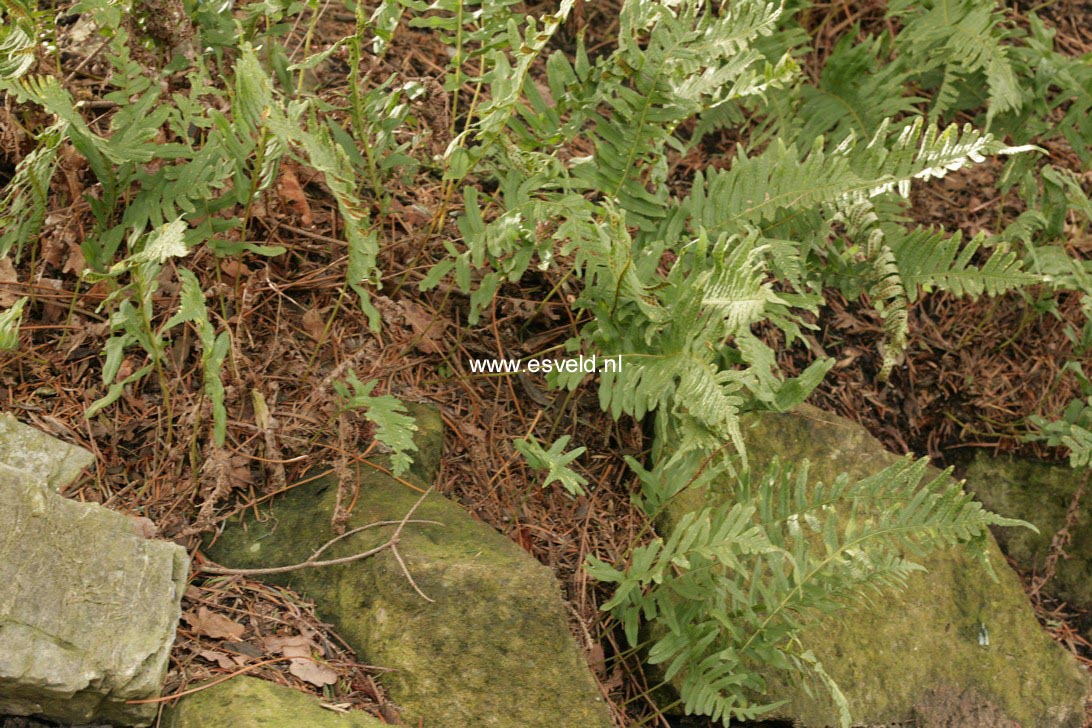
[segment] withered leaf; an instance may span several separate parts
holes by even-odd
[[[14,284],[18,284],[18,277],[11,260],[5,256],[0,258],[0,306],[9,307],[15,303],[19,296],[15,290]]]
[[[298,216],[301,224],[309,228],[313,223],[313,215],[306,196],[296,173],[291,165],[286,164],[282,166],[278,189],[291,211]]]
[[[302,319],[302,324],[307,335],[317,342],[321,342],[325,328],[325,323],[320,312],[317,308],[311,308],[304,313]]]
[[[214,662],[224,669],[233,669],[243,663],[227,654],[213,650],[200,650],[197,655],[210,662]]]
[[[333,684],[337,682],[337,672],[327,665],[310,659],[291,659],[289,667],[289,672],[298,678],[319,687]]]
[[[196,612],[189,612],[183,615],[183,618],[196,633],[215,639],[228,639],[236,641],[240,640],[245,631],[245,627],[230,619],[201,605]]]
[[[415,346],[423,353],[443,353],[442,341],[446,326],[446,322],[438,316],[434,315],[421,305],[409,300],[405,300],[400,303],[404,319],[410,326],[417,341]]]

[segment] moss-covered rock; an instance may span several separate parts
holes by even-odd
[[[252,677],[240,676],[190,694],[164,710],[161,728],[302,728],[380,728],[386,724],[362,712],[339,713],[323,708],[317,698],[285,686]]]
[[[855,721],[866,726],[903,722],[918,725],[928,716],[928,725],[956,725],[939,714],[934,695],[974,695],[980,708],[952,700],[953,710],[977,710],[982,721],[997,713],[1027,728],[1082,726],[1088,678],[1073,659],[1042,631],[1018,581],[991,539],[990,555],[1000,581],[995,583],[980,564],[958,549],[939,552],[921,562],[929,571],[912,576],[904,592],[886,592],[870,605],[843,611],[840,617],[819,622],[801,635],[804,647],[813,651],[846,695]],[[856,478],[865,477],[892,463],[896,459],[860,426],[811,407],[803,407],[790,414],[767,413],[751,417],[744,430],[752,467],[763,470],[775,456],[785,463],[811,462],[810,478],[829,483],[844,471]],[[776,675],[769,675],[769,697],[789,701],[772,715],[810,727],[837,725],[837,713],[829,698],[817,692],[814,697]],[[717,494],[686,492],[672,506],[668,524]]]
[[[1066,466],[1058,466],[1007,457],[991,457],[980,452],[966,470],[967,485],[988,508],[1002,515],[1024,519],[1035,525],[1040,533],[1025,529],[1002,529],[995,534],[1003,550],[1027,571],[1042,574],[1054,535],[1065,526],[1067,512],[1084,475]],[[1044,591],[1083,609],[1092,608],[1092,511],[1086,505],[1092,501],[1092,489],[1088,489],[1083,497],[1082,507],[1076,511],[1074,523],[1068,529],[1070,540],[1065,549],[1066,557],[1056,561],[1054,577],[1044,586]]]
[[[504,536],[470,517],[461,507],[438,495],[429,494],[414,516],[437,524],[407,524],[398,549],[416,585],[432,602],[417,593],[390,551],[356,563],[293,572],[268,579],[295,588],[316,601],[319,614],[331,621],[364,661],[395,669],[382,679],[394,700],[401,705],[406,724],[430,727],[466,726],[506,728],[609,727],[609,717],[587,665],[570,634],[558,584],[552,573]],[[231,523],[208,553],[215,561],[234,567],[276,566],[301,562],[333,536],[329,525],[337,488],[334,478],[325,477],[294,489],[275,501],[261,520]],[[421,493],[367,465],[358,468],[359,496],[348,528],[404,518]],[[411,479],[421,484],[435,475],[442,433],[438,415],[418,412],[420,453]],[[334,544],[322,558],[347,556],[380,545],[390,536],[392,526],[364,531]]]

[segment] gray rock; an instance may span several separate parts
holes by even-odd
[[[75,480],[82,470],[94,463],[94,455],[83,448],[66,443],[19,421],[9,413],[0,413],[0,463],[30,473],[44,481],[54,490],[59,490]]]
[[[912,575],[905,591],[886,591],[868,604],[843,610],[838,617],[819,621],[801,635],[802,648],[812,650],[846,695],[856,724],[945,726],[1017,723],[1025,728],[1077,728],[1083,724],[1089,675],[1041,629],[1019,581],[991,538],[988,553],[1000,580],[995,583],[982,565],[957,548],[916,560],[929,571]],[[784,464],[810,460],[810,478],[829,484],[843,471],[858,479],[871,475],[897,459],[859,425],[806,405],[789,414],[765,413],[749,417],[743,428],[752,467],[761,472],[777,456]],[[771,672],[767,685],[770,698],[789,702],[770,715],[809,728],[838,725],[837,712],[828,697],[815,690],[813,695]],[[669,506],[668,527],[685,513],[719,496],[698,491],[684,491]],[[988,629],[988,645],[979,643],[980,626]]]
[[[161,728],[382,728],[385,724],[377,719],[358,711],[342,714],[323,708],[317,698],[285,686],[251,677],[240,676],[209,687],[187,696],[165,710]]]
[[[267,579],[292,586],[316,602],[318,614],[331,621],[364,662],[395,669],[381,679],[394,701],[402,707],[405,724],[433,728],[472,726],[479,728],[607,728],[612,722],[586,662],[572,637],[558,583],[551,572],[507,538],[469,516],[463,508],[434,493],[421,504],[414,518],[438,521],[438,525],[412,524],[405,529],[398,549],[418,587],[434,602],[425,601],[410,584],[390,551],[360,562],[293,572]],[[294,489],[275,501],[261,520],[231,523],[208,553],[215,561],[233,567],[278,566],[301,562],[332,537],[330,522],[337,484],[328,476]],[[373,468],[362,466],[357,472],[360,490],[349,528],[405,517],[420,493]],[[442,424],[436,412],[419,413],[417,440],[420,450],[412,479],[419,484],[434,475],[442,440]],[[392,531],[388,528],[367,530],[334,544],[322,558],[345,557],[383,543]]]
[[[172,543],[140,539],[128,518],[95,504],[80,503],[59,496],[34,475],[0,464],[0,513],[4,514],[4,527],[0,532],[0,714],[37,715],[64,723],[84,723],[96,720],[126,725],[146,725],[156,716],[156,705],[128,705],[126,701],[157,697],[164,677],[188,573],[188,559],[184,549]]]

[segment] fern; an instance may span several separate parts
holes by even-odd
[[[588,571],[600,580],[617,585],[612,599],[603,607],[616,612],[632,645],[638,643],[640,618],[655,619],[659,633],[649,651],[649,662],[664,665],[664,678],[679,683],[685,710],[719,719],[734,717],[755,719],[780,705],[753,700],[766,689],[761,666],[781,665],[793,670],[816,669],[814,656],[793,646],[793,636],[820,616],[830,614],[869,591],[901,586],[920,567],[906,555],[923,556],[932,550],[986,539],[989,525],[1028,525],[990,514],[945,475],[925,479],[927,461],[906,458],[863,480],[851,481],[844,475],[830,485],[809,481],[806,460],[796,474],[774,463],[763,477],[741,479],[725,505],[689,512],[673,525],[670,536],[636,548],[623,571],[590,557]],[[842,698],[842,726],[851,723]]]
[[[0,313],[0,350],[9,351],[17,349],[19,344],[19,333],[24,307],[28,299],[23,296],[14,302],[10,307]]]
[[[666,214],[667,199],[662,189],[650,192],[648,186],[663,181],[663,172],[655,168],[679,123],[707,109],[743,96],[761,95],[765,90],[786,83],[796,69],[790,57],[785,57],[774,67],[749,45],[755,37],[771,32],[782,10],[777,4],[761,2],[738,2],[719,15],[712,14],[704,2],[697,0],[668,5],[645,0],[626,3],[620,15],[619,50],[600,68],[599,75],[629,80],[629,84],[608,83],[599,97],[610,112],[593,112],[594,128],[591,134],[597,147],[594,161],[577,166],[575,173],[625,210],[633,223],[646,229]]]
[[[940,0],[928,3],[917,3],[900,0],[889,5],[887,15],[904,20],[905,26],[896,38],[897,47],[906,57],[905,66],[916,70],[920,75],[939,68],[943,76],[931,113],[934,117],[946,114],[958,108],[958,83],[966,83],[976,76],[985,77],[989,104],[987,123],[996,115],[1019,109],[1025,99],[1012,64],[1008,47],[1003,42],[1010,34],[993,2],[978,0]]]
[[[395,476],[402,476],[414,462],[411,453],[418,450],[412,434],[418,429],[415,421],[407,412],[402,402],[391,395],[375,396],[371,394],[377,383],[375,379],[363,384],[350,369],[344,382],[336,380],[331,383],[345,410],[363,410],[363,416],[376,426],[375,439],[390,449],[392,470]]]
[[[585,495],[586,479],[568,466],[586,451],[587,447],[578,447],[566,453],[565,450],[571,437],[567,435],[560,437],[547,450],[530,434],[527,438],[516,440],[513,445],[525,458],[530,466],[535,470],[543,470],[547,472],[541,487],[545,488],[556,481],[573,496]]]

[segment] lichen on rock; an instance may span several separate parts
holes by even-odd
[[[381,728],[384,723],[362,712],[336,713],[323,707],[317,698],[290,688],[253,677],[239,676],[218,684],[202,687],[196,692],[182,698],[166,709],[161,724],[162,728],[327,728]]]
[[[0,413],[0,463],[27,472],[44,481],[54,490],[59,490],[76,479],[80,472],[94,462],[94,455],[83,448],[64,442],[22,422],[9,413]]]
[[[1026,728],[1081,727],[1089,679],[1073,658],[1042,632],[1018,579],[991,538],[988,546],[991,562],[999,578],[995,583],[984,566],[960,549],[941,551],[919,561],[928,571],[912,575],[903,591],[888,591],[811,625],[800,637],[803,648],[812,650],[847,697],[855,723],[862,725],[913,724],[927,714],[935,725],[945,725],[929,696],[972,694],[991,711]],[[844,471],[857,480],[877,472],[897,459],[859,425],[806,405],[790,413],[762,413],[749,416],[743,426],[751,467],[762,472],[776,456],[784,465],[810,461],[809,478],[829,484]],[[772,671],[767,676],[768,698],[788,701],[770,715],[810,728],[838,725],[838,713],[832,701],[819,689],[809,692]],[[663,524],[665,532],[686,512],[723,498],[717,493],[691,489],[673,499]],[[966,705],[955,700],[952,705],[965,710]]]
[[[289,585],[316,601],[318,615],[331,621],[364,662],[394,669],[382,678],[408,725],[520,728],[571,726],[607,728],[610,718],[586,662],[571,636],[558,584],[552,573],[511,541],[442,496],[432,492],[414,513],[414,519],[436,522],[407,524],[398,547],[416,590],[391,551],[354,563],[293,572],[268,578],[275,583]],[[338,485],[333,477],[323,477],[293,489],[275,501],[260,521],[232,522],[207,554],[216,561],[230,567],[268,567],[302,562],[334,535],[329,524]],[[419,499],[424,481],[435,476],[442,439],[442,427],[436,412],[417,409],[419,454],[407,485],[366,464],[355,469],[360,491],[348,527],[402,519]],[[335,543],[322,558],[344,557],[383,544],[394,526],[364,531]]]
[[[148,725],[158,710],[154,704],[131,704],[127,701],[157,697],[166,671],[188,573],[188,558],[184,549],[174,544],[137,537],[128,518],[96,504],[78,502],[61,497],[33,475],[0,464],[0,513],[4,513],[4,528],[0,535],[0,714],[38,715],[73,724],[98,720],[124,725]]]
[[[1084,610],[1092,609],[1092,513],[1087,506],[1092,500],[1092,482],[1087,485],[1072,522],[1067,527],[1067,513],[1086,474],[1068,467],[1019,459],[1009,456],[993,457],[979,453],[969,465],[966,473],[967,485],[986,507],[1002,515],[1026,520],[1038,527],[1038,533],[1027,529],[1004,530],[996,533],[1003,551],[1029,573],[1043,575],[1054,535],[1066,527],[1069,539],[1065,547],[1065,557],[1055,559],[1053,576],[1044,586],[1044,591]]]

